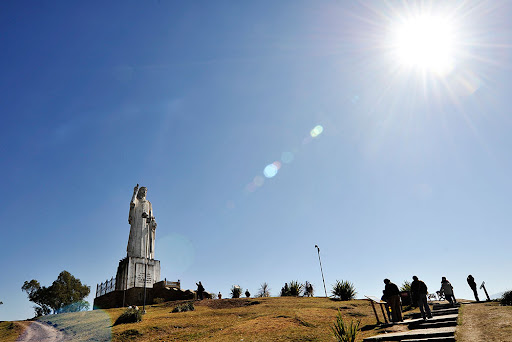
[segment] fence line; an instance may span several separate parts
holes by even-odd
[[[98,284],[97,285],[96,293],[96,297],[102,296],[115,290],[116,286],[116,280],[113,276],[110,280],[107,279],[104,283]]]

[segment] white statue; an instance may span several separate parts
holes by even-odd
[[[127,257],[134,257],[143,258],[147,256],[150,259],[154,259],[155,233],[157,224],[154,217],[151,203],[146,199],[147,189],[146,187],[139,187],[138,183],[134,190],[131,202],[128,221],[131,226],[130,231],[127,249]]]

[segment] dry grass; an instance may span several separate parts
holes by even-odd
[[[361,320],[361,329],[357,341],[384,331],[375,327],[375,319],[373,311],[367,300],[338,301],[322,298],[271,297],[273,298],[207,300],[195,302],[195,311],[171,313],[177,302],[164,303],[147,307],[147,314],[143,316],[142,322],[111,326],[124,309],[113,309],[45,316],[41,320],[65,331],[68,335],[68,339],[74,341],[208,341],[316,341],[335,341],[331,329],[336,318],[337,310],[341,310],[345,322]],[[400,326],[388,328],[389,332],[406,327]],[[0,329],[1,334],[6,329]]]
[[[512,307],[508,306],[499,306],[499,303],[479,303],[477,304],[463,305],[459,315],[459,325],[456,332],[456,338],[458,342],[481,342],[479,341],[495,342],[512,341]]]
[[[17,338],[24,330],[23,322],[0,322],[0,341],[5,342],[12,342],[16,341]]]
[[[372,310],[368,302],[358,300],[347,302],[337,302],[322,298],[305,298],[279,297],[277,298],[240,299],[207,300],[195,303],[196,307],[195,311],[179,313],[171,313],[172,307],[167,304],[156,306],[149,309],[142,322],[113,327],[113,341],[125,341],[131,339],[125,331],[135,330],[140,334],[136,340],[141,341],[237,341],[319,341],[334,340],[330,328],[334,321],[338,307],[343,306],[342,312],[346,320],[361,320],[362,326],[375,324]],[[375,333],[370,330],[362,333],[359,340]]]

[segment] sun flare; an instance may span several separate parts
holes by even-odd
[[[398,24],[393,30],[392,47],[395,57],[402,66],[416,68],[426,71],[434,72],[438,74],[445,74],[449,72],[454,68],[455,58],[454,54],[455,34],[453,25],[445,18],[428,15],[407,18]]]

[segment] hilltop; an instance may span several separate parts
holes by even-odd
[[[339,309],[346,322],[361,320],[361,329],[357,341],[381,333],[399,331],[405,326],[393,326],[385,329],[376,327],[374,313],[367,300],[337,301],[324,298],[271,297],[273,298],[230,299],[195,301],[195,311],[171,313],[178,302],[170,302],[149,306],[142,322],[112,326],[116,319],[125,309],[112,309],[44,316],[40,320],[48,323],[67,334],[69,340],[77,341],[220,341],[334,341],[331,328]],[[457,330],[457,341],[468,342],[476,341],[483,336],[488,341],[510,341],[512,322],[512,307],[502,307],[495,303],[481,303],[463,306]],[[26,322],[2,322],[0,326],[0,340],[5,341],[15,341]]]

